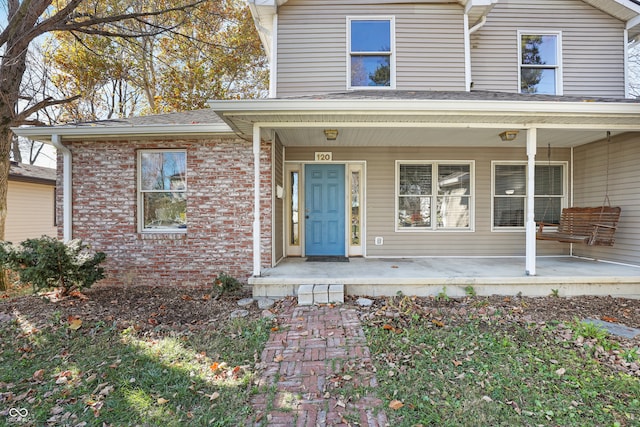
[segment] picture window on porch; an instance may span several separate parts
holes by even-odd
[[[185,232],[187,227],[186,209],[187,195],[186,164],[186,150],[143,150],[138,152],[138,184],[140,223],[141,231],[166,232]]]
[[[397,216],[397,230],[416,230],[471,229],[472,200],[472,163],[465,163],[435,162],[429,163],[419,162],[397,162]]]
[[[519,71],[520,93],[535,94],[562,95],[562,82],[560,33],[519,33]]]
[[[526,220],[525,215],[526,209],[526,183],[527,179],[526,164],[512,164],[494,164],[493,185],[493,227],[498,228],[524,228]],[[535,204],[534,209],[535,221],[555,224],[559,222],[561,212],[566,200],[565,179],[565,164],[557,164],[543,165],[535,165]]]
[[[366,19],[352,18],[347,18],[348,36],[348,88],[356,88],[395,87],[394,28],[394,18],[387,18],[367,17]]]

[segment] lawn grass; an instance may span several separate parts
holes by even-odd
[[[103,322],[74,323],[72,319],[62,319],[54,314],[49,326],[38,329],[32,327],[26,318],[0,323],[0,424],[31,425],[107,425],[224,426],[240,424],[251,414],[250,398],[256,391],[253,386],[254,366],[269,335],[270,328],[267,320],[234,319],[211,330],[199,330],[159,335],[139,332],[133,327],[121,330],[114,325]]]
[[[372,392],[382,399],[391,425],[398,426],[436,425],[441,426],[585,426],[623,426],[640,425],[640,378],[616,371],[598,362],[591,352],[575,344],[573,338],[585,329],[583,324],[563,325],[511,323],[502,321],[500,315],[480,317],[473,316],[449,322],[446,315],[437,318],[416,313],[405,313],[404,320],[370,321],[364,325],[376,372],[379,388],[358,393]],[[616,346],[599,334],[592,348]],[[570,327],[576,331],[571,339],[566,339]]]

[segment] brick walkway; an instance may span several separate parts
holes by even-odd
[[[364,334],[355,309],[342,306],[298,306],[290,299],[278,315],[278,330],[271,333],[261,358],[265,368],[259,383],[264,393],[254,398],[253,405],[258,415],[253,424],[257,426],[310,426],[387,426],[387,421],[380,399],[355,395],[354,386],[362,385],[377,386]]]

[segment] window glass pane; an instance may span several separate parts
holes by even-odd
[[[509,195],[526,195],[526,167],[523,165],[495,165],[495,184],[494,193],[496,196]]]
[[[560,220],[560,216],[562,208],[562,197],[536,197],[534,211],[535,212],[534,217],[536,222],[543,222],[553,224],[558,224]]]
[[[361,226],[360,203],[360,171],[354,171],[351,175],[351,245],[360,245]]]
[[[470,210],[469,208],[470,198],[466,196],[450,196],[448,197],[439,197],[437,203],[438,203],[437,222],[438,227],[451,228],[466,228],[470,226]]]
[[[470,165],[438,165],[438,195],[470,195]]]
[[[290,244],[294,246],[299,245],[299,216],[298,201],[299,179],[299,171],[292,171],[290,179],[291,185],[290,192],[289,196],[290,196],[291,203],[289,215],[291,220],[290,227]]]
[[[387,55],[375,55],[371,56],[353,55],[351,58],[351,86],[390,86],[390,57]]]
[[[528,68],[523,67],[521,70],[521,93],[536,94],[547,94],[552,95],[556,94],[556,69]]]
[[[161,190],[182,191],[186,190],[186,152],[145,152],[141,154],[141,186],[143,191],[156,190]]]
[[[432,165],[407,165],[400,165],[400,182],[399,195],[428,195],[432,194]]]
[[[563,167],[560,165],[543,166],[536,166],[535,193],[535,195],[563,195]]]
[[[524,226],[524,209],[525,197],[494,197],[494,226],[499,227],[520,227]]]
[[[431,197],[400,197],[399,200],[398,223],[400,228],[411,227],[431,227]]]
[[[390,20],[353,20],[351,23],[351,52],[391,52]]]
[[[557,35],[522,35],[521,42],[521,51],[522,57],[520,62],[524,65],[557,65]]]
[[[186,197],[185,193],[158,192],[152,192],[150,193],[143,193],[144,228],[166,228],[179,229],[186,228]]]

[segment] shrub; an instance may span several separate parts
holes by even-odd
[[[20,283],[33,285],[34,292],[48,288],[59,287],[64,296],[71,291],[89,287],[104,277],[104,269],[99,266],[107,257],[103,252],[91,253],[88,246],[78,239],[66,243],[45,235],[40,238],[28,239],[16,246],[4,241],[0,248],[0,263],[4,268],[18,272]]]
[[[242,286],[242,283],[233,277],[221,271],[214,281],[213,292],[216,297],[226,293],[234,293],[240,290]]]

